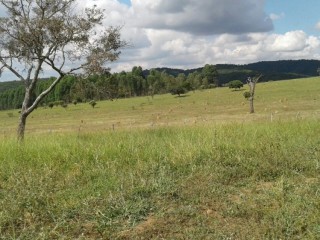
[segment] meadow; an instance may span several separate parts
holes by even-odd
[[[15,135],[19,110],[0,111],[0,239],[320,239],[320,90],[319,77],[298,80],[258,83],[256,91],[255,114],[248,114],[249,105],[242,95],[244,91],[233,91],[227,88],[190,92],[184,97],[165,95],[98,102],[94,109],[87,103],[70,105],[65,109],[61,107],[47,108],[40,107],[28,118],[25,144],[17,144]]]

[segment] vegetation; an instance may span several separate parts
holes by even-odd
[[[247,100],[251,97],[251,93],[248,91],[247,91],[243,93],[243,95]]]
[[[104,66],[106,62],[116,60],[121,52],[118,50],[126,44],[120,40],[120,29],[112,27],[106,29],[102,26],[103,11],[95,7],[84,9],[83,13],[75,12],[75,0],[36,0],[22,1],[0,0],[0,4],[7,12],[5,16],[0,19],[0,36],[1,40],[0,45],[1,49],[0,54],[0,73],[5,69],[10,71],[23,83],[24,93],[23,101],[19,103],[21,107],[18,131],[18,139],[23,141],[27,117],[34,111],[45,96],[49,94],[60,81],[67,75],[81,72],[87,75],[104,73],[106,70]],[[43,68],[48,68],[55,72],[58,76],[43,90],[36,94],[37,85],[39,81],[41,72]],[[69,61],[73,63],[72,69],[65,63]],[[102,27],[97,35],[96,26]],[[89,39],[94,35],[95,39]]]
[[[177,87],[170,90],[172,91],[170,91],[172,95],[178,95],[180,98],[181,94],[183,94],[187,93],[187,90],[184,88],[180,86],[181,87]]]
[[[213,84],[212,81],[218,81],[213,78],[209,82],[207,77],[217,76],[213,66],[207,66],[206,72],[195,72],[187,76],[181,74],[175,77],[164,72],[160,72],[156,70],[152,70],[146,78],[141,67],[133,67],[132,71],[127,73],[125,72],[111,74],[107,73],[100,75],[94,75],[85,78],[77,77],[69,75],[64,77],[56,86],[40,103],[42,105],[47,105],[51,102],[62,101],[66,103],[72,103],[73,101],[82,102],[90,101],[94,99],[103,100],[110,99],[125,98],[137,96],[152,96],[165,93],[174,92],[188,91],[201,88],[202,89],[211,88]],[[18,88],[10,89],[0,94],[0,110],[20,108],[24,97],[25,91],[23,85]],[[35,100],[36,96],[46,89],[57,79],[51,78],[39,82],[33,96],[31,96],[31,101]],[[213,72],[208,71],[211,69]]]
[[[228,83],[228,85],[229,88],[236,90],[238,89],[239,90],[244,86],[243,82],[239,80],[234,80]]]
[[[93,110],[89,104],[80,103],[68,106],[68,111],[64,111],[61,107],[52,109],[38,108],[31,114],[26,143],[20,146],[13,138],[18,115],[16,111],[0,111],[0,180],[0,235],[2,239],[305,239],[320,239],[319,152],[320,117],[319,108],[319,78],[306,79],[265,83],[259,83],[255,96],[256,114],[247,115],[242,93],[223,88],[198,91],[185,98],[174,98],[169,94],[146,97],[99,102],[99,109]]]
[[[247,98],[248,94],[243,95],[249,100],[250,108],[250,113],[254,113],[254,101],[255,89],[257,82],[261,79],[262,75],[254,77],[253,78],[249,77],[247,81],[247,82],[249,86],[249,91],[250,89],[249,94],[250,92],[249,98],[248,96]]]
[[[95,107],[97,103],[96,102],[95,100],[91,100],[89,103],[92,107],[93,109]]]

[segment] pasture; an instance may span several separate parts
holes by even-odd
[[[70,105],[65,109],[61,107],[47,108],[40,107],[28,118],[25,144],[18,145],[15,138],[18,110],[0,111],[0,239],[320,239],[320,233],[320,90],[320,78],[261,83],[257,85],[255,103],[256,114],[248,114],[249,105],[242,95],[244,91],[233,91],[227,88],[190,92],[184,98],[165,95],[98,102],[94,109],[87,103]]]

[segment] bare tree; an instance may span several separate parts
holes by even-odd
[[[24,135],[27,117],[37,106],[42,99],[51,91],[63,77],[69,74],[97,74],[105,72],[107,70],[104,66],[107,61],[114,61],[118,58],[120,53],[119,49],[125,46],[127,42],[120,40],[120,27],[110,27],[106,28],[101,24],[104,16],[103,11],[96,7],[88,8],[79,11],[76,5],[76,0],[0,0],[0,4],[5,8],[7,12],[5,17],[0,18],[0,73],[5,69],[9,70],[19,79],[25,84],[25,96],[23,101],[17,134],[20,141],[24,139]],[[35,100],[30,99],[35,92],[37,84],[44,69],[49,69],[54,71],[58,76],[52,84],[47,89],[36,96]]]
[[[258,75],[260,76],[252,77],[254,78],[248,77],[247,81],[247,85],[248,84],[250,88],[250,92],[249,92],[250,94],[248,98],[250,107],[250,113],[254,113],[254,106],[253,101],[254,103],[254,98],[256,83],[261,79],[262,75]]]

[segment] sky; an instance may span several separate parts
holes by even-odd
[[[140,66],[144,69],[163,67],[190,69],[200,67],[206,64],[243,64],[261,61],[269,61],[291,59],[320,59],[320,0],[315,0],[79,0],[83,7],[97,6],[104,9],[106,17],[104,21],[105,26],[122,26],[122,38],[131,44],[123,50],[118,61],[109,65],[113,72],[130,71],[133,66]],[[8,78],[6,74],[2,79]]]
[[[189,0],[95,0],[95,4],[107,6],[107,2],[112,3],[114,9],[107,7],[108,17],[112,24],[123,24],[123,37],[131,43],[133,47],[123,50],[119,60],[112,67],[113,71],[129,70],[134,66],[141,66],[145,69],[157,67],[165,67],[189,69],[211,64],[227,63],[234,64],[244,64],[259,61],[269,61],[289,59],[320,59],[320,0],[314,0]]]

